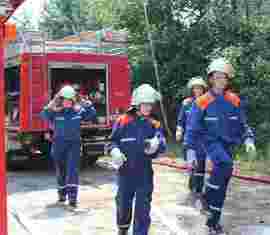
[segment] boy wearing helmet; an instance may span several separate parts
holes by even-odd
[[[93,120],[97,114],[91,102],[84,102],[79,104],[75,102],[76,91],[70,86],[64,86],[55,96],[43,109],[41,113],[42,118],[49,121],[54,126],[54,133],[51,153],[55,163],[58,187],[58,202],[63,205],[68,197],[69,205],[73,210],[77,205],[77,198],[79,181],[79,177],[80,145],[80,124],[81,120]]]
[[[154,120],[150,117],[152,112],[153,106],[156,101],[160,99],[160,94],[149,85],[145,84],[139,87],[134,91],[132,96],[131,107],[127,113],[120,116],[113,127],[112,136],[112,141],[111,154],[113,164],[118,171],[118,189],[116,197],[118,235],[127,235],[133,215],[132,210],[134,197],[136,196],[134,216],[133,235],[147,235],[151,221],[150,212],[153,188],[153,178],[152,159],[158,156],[159,153],[165,152],[166,146],[165,140],[160,127],[160,123]]]
[[[183,138],[187,124],[189,118],[192,105],[195,99],[202,95],[206,92],[208,86],[207,85],[203,78],[198,76],[193,78],[188,82],[187,87],[191,92],[192,96],[184,99],[182,103],[182,106],[178,114],[177,120],[176,135],[176,139],[179,143]],[[193,204],[196,199],[200,197],[202,192],[204,183],[205,167],[206,154],[201,142],[198,142],[196,148],[196,159],[187,159],[185,149],[184,152],[184,159],[187,161],[190,172],[189,182],[188,185],[191,192],[191,197]]]
[[[222,58],[213,61],[209,66],[208,71],[208,81],[210,89],[207,93],[196,99],[192,107],[190,119],[187,126],[186,133],[184,137],[184,143],[188,149],[187,154],[190,159],[195,155],[195,146],[201,129],[204,129],[205,133],[203,140],[208,156],[214,165],[209,179],[206,185],[205,193],[203,197],[202,204],[208,215],[207,225],[209,229],[209,235],[224,234],[224,230],[219,223],[226,193],[227,187],[231,177],[233,169],[233,163],[232,148],[244,142],[246,146],[246,151],[256,151],[254,143],[254,135],[247,123],[247,119],[240,105],[240,100],[238,96],[227,89],[229,81],[233,76],[233,70],[232,65]]]

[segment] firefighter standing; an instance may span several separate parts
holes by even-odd
[[[144,84],[139,87],[133,92],[131,105],[133,106],[127,113],[122,115],[115,123],[112,133],[112,146],[111,153],[113,164],[118,170],[118,189],[116,198],[117,212],[117,225],[119,230],[118,235],[127,235],[133,215],[132,210],[133,200],[136,194],[133,233],[135,235],[147,235],[151,221],[150,216],[150,211],[153,188],[153,178],[152,159],[158,156],[158,154],[165,151],[166,145],[163,135],[160,128],[160,123],[150,118],[153,105],[160,97],[159,93],[154,90],[151,86]]]
[[[191,192],[191,199],[195,200],[200,197],[202,192],[204,183],[205,167],[206,154],[202,142],[198,141],[196,148],[196,159],[186,159],[186,152],[184,148],[184,158],[187,162],[190,172],[189,181],[188,185]],[[179,143],[183,138],[188,120],[189,120],[192,104],[194,100],[205,93],[207,89],[207,85],[205,81],[204,81],[202,77],[194,77],[188,82],[187,87],[191,92],[192,96],[184,99],[182,103],[182,106],[178,114],[177,120],[176,135],[176,139]]]
[[[65,203],[68,197],[69,205],[72,209],[77,207],[77,201],[79,178],[80,146],[80,124],[81,120],[91,120],[95,118],[96,112],[90,101],[79,104],[75,102],[76,91],[70,86],[64,86],[55,96],[43,109],[41,113],[41,117],[49,121],[53,124],[54,133],[51,154],[55,163],[58,187],[58,203]]]
[[[184,139],[184,142],[188,149],[187,152],[188,158],[192,158],[195,154],[196,148],[196,142],[199,137],[201,129],[205,129],[204,142],[208,156],[214,165],[209,179],[207,183],[203,203],[204,208],[207,209],[208,215],[207,225],[209,229],[209,234],[223,234],[224,232],[222,227],[219,223],[224,202],[227,188],[233,169],[232,147],[243,142],[245,143],[247,152],[256,150],[254,143],[254,136],[248,125],[245,114],[240,107],[240,101],[239,97],[227,89],[229,81],[233,76],[233,70],[232,65],[222,58],[212,61],[208,68],[208,80],[210,88],[207,93],[196,99],[192,107],[190,119],[188,123]]]

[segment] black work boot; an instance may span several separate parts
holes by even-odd
[[[65,205],[66,199],[66,197],[62,195],[60,195],[59,193],[58,198],[57,204],[60,205]]]
[[[195,192],[196,186],[196,179],[194,173],[195,175],[195,170],[196,169],[192,168],[189,176],[188,183],[188,187],[190,191],[191,192]]]
[[[201,214],[205,215],[209,217],[211,216],[211,212],[210,212],[208,203],[205,197],[205,194],[201,193],[199,198],[201,205],[201,211],[200,209]]]
[[[118,231],[118,235],[128,235],[128,229],[119,229]]]
[[[70,202],[69,203],[67,209],[72,212],[77,212],[78,211],[78,207],[77,202],[72,202],[74,201]]]
[[[210,226],[208,227],[209,231],[208,229],[208,235],[225,235],[225,232],[223,228],[220,224],[216,224],[212,226]]]

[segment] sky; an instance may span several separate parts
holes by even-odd
[[[19,20],[21,15],[25,14],[26,13],[28,15],[32,15],[32,19],[35,25],[37,25],[39,18],[42,13],[42,9],[43,9],[45,3],[49,1],[47,0],[25,0],[25,2],[15,11],[14,16],[15,17]],[[11,20],[13,21],[12,18]]]

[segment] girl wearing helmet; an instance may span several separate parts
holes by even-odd
[[[158,121],[154,121],[151,117],[153,106],[156,101],[160,99],[160,95],[151,86],[144,84],[139,87],[133,92],[131,104],[132,108],[118,119],[113,127],[111,153],[113,165],[118,170],[117,174],[118,180],[118,189],[116,197],[118,235],[127,235],[132,219],[132,215],[133,201],[136,196],[135,205],[133,231],[133,235],[147,235],[151,223],[150,212],[153,188],[153,178],[152,159],[158,156],[158,154],[164,152],[166,148],[166,144]]]
[[[75,100],[76,93],[72,86],[66,86],[61,89],[49,103],[49,104],[44,107],[41,113],[41,117],[49,122],[53,125],[54,133],[51,154],[55,163],[58,187],[58,203],[64,204],[68,198],[70,208],[72,209],[77,208],[77,201],[79,177],[80,147],[80,124],[81,120],[94,120],[96,116],[96,111],[90,102],[84,102],[80,104],[76,103]]]
[[[191,203],[194,204],[196,200],[200,197],[203,189],[204,181],[205,167],[205,163],[206,155],[202,143],[198,143],[198,145],[196,148],[196,158],[192,159],[186,159],[186,152],[184,148],[184,158],[187,162],[189,170],[190,171],[188,185],[191,192],[189,199],[191,199]],[[176,133],[176,139],[179,143],[183,138],[189,118],[192,105],[195,99],[204,94],[207,90],[207,85],[203,78],[198,76],[193,78],[188,81],[187,88],[191,91],[192,96],[184,99],[182,103],[182,106],[178,114],[177,120]]]
[[[204,209],[208,216],[207,223],[209,230],[209,235],[224,234],[223,227],[219,224],[225,198],[227,187],[231,177],[233,169],[233,157],[232,148],[238,144],[245,143],[247,152],[256,150],[254,143],[254,135],[247,123],[247,119],[243,111],[239,97],[227,89],[230,80],[233,76],[233,69],[232,65],[222,58],[212,61],[208,68],[208,81],[210,89],[206,94],[196,99],[191,110],[190,121],[188,122],[184,141],[186,146],[188,159],[195,155],[196,143],[202,129],[204,130],[203,141],[209,158],[213,165],[210,177],[207,182],[205,192],[201,201]]]

